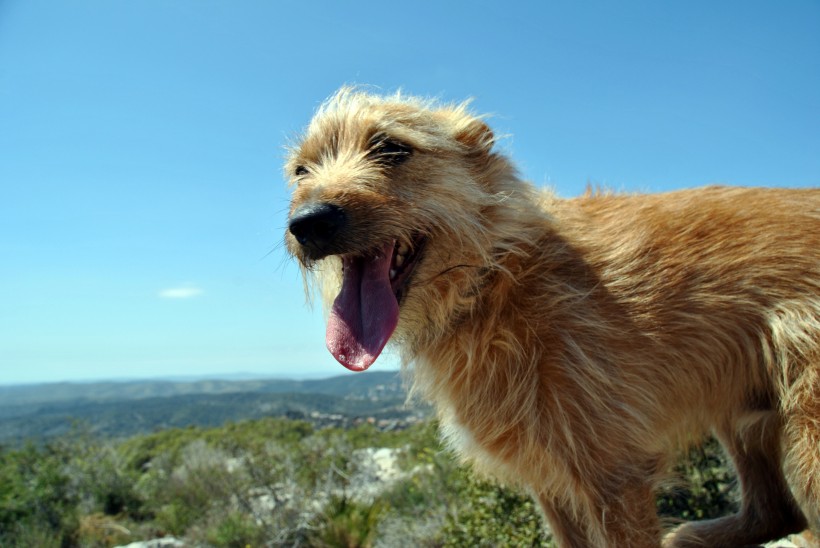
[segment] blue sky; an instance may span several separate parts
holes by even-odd
[[[718,182],[736,185],[820,186],[820,3],[814,0],[782,2],[427,2],[397,3],[289,1],[88,1],[0,0],[0,384],[243,372],[290,377],[345,373],[324,348],[324,326],[320,311],[306,308],[299,275],[281,247],[288,198],[281,170],[284,145],[305,126],[316,106],[345,82],[457,101],[473,96],[475,111],[494,114],[490,121],[527,178],[567,196],[581,192],[588,181],[627,191],[659,191]],[[382,357],[375,368],[395,367],[395,361]]]

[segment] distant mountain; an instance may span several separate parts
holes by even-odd
[[[96,402],[177,396],[187,394],[219,394],[245,392],[276,393],[321,393],[345,396],[360,394],[381,386],[398,394],[401,390],[399,373],[395,371],[370,371],[365,373],[341,375],[328,378],[308,380],[262,379],[232,380],[228,379],[178,380],[167,379],[120,381],[84,382],[80,383],[70,382],[0,386],[0,418],[4,408],[35,404],[85,400]]]
[[[0,443],[16,444],[26,439],[40,440],[68,433],[77,423],[97,435],[120,438],[169,427],[202,426],[217,426],[225,423],[270,416],[287,416],[297,418],[340,416],[344,418],[362,417],[385,420],[406,417],[417,412],[404,407],[405,395],[398,372],[373,372],[313,380],[247,380],[243,381],[205,380],[192,382],[152,381],[68,383],[0,387]]]

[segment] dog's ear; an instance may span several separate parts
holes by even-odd
[[[450,135],[471,153],[476,154],[489,153],[493,146],[495,141],[494,133],[483,120],[469,113],[467,109],[469,102],[436,111],[434,115],[443,121],[450,129]]]
[[[471,118],[457,130],[454,138],[474,152],[487,153],[492,149],[495,141],[494,133],[485,122],[477,118]]]

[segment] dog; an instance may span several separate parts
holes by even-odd
[[[522,181],[511,161],[495,147],[495,136],[483,118],[470,113],[468,103],[452,105],[398,94],[384,96],[345,86],[319,108],[300,140],[290,148],[285,168],[292,190],[285,244],[302,268],[308,288],[321,289],[328,311],[326,345],[338,362],[355,372],[367,369],[391,340],[413,382],[410,391],[434,403],[445,440],[479,471],[526,488],[539,503],[558,545],[570,547],[737,547],[767,541],[809,528],[820,531],[820,190],[713,187],[643,195],[592,191],[570,200]],[[736,466],[742,495],[739,513],[714,520],[685,523],[667,533],[656,513],[654,493],[678,451],[713,432]]]

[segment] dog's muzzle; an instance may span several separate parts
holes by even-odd
[[[288,229],[310,258],[317,260],[329,254],[337,237],[347,223],[347,216],[342,208],[329,203],[314,203],[303,205],[294,210],[290,216],[288,224]]]

